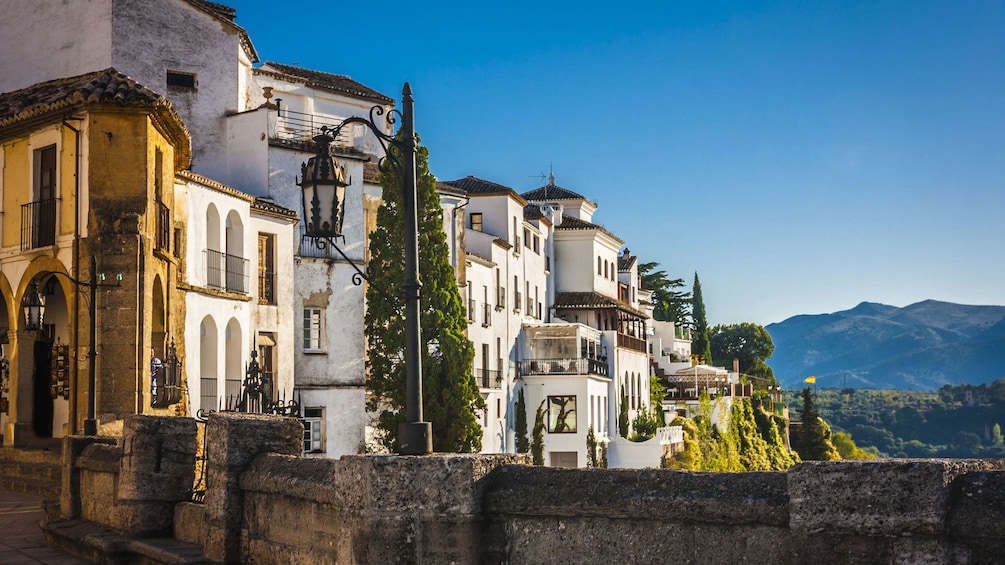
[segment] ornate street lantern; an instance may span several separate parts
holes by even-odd
[[[30,331],[36,331],[42,328],[44,320],[45,304],[45,300],[39,290],[37,282],[33,279],[22,299],[21,304],[25,318],[25,328]]]
[[[341,237],[342,226],[344,217],[345,193],[348,184],[345,179],[345,170],[343,166],[339,166],[330,152],[330,145],[334,139],[328,132],[327,128],[323,127],[320,134],[314,138],[317,147],[315,156],[302,165],[302,179],[296,183],[302,188],[302,203],[305,216],[305,236],[321,239],[332,239]]]

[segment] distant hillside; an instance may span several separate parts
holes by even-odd
[[[864,302],[852,309],[830,314],[796,316],[765,327],[774,341],[775,352],[768,362],[783,385],[791,387],[801,385],[805,377],[816,374],[818,386],[829,387],[935,389],[945,384],[982,383],[1005,377],[1005,306],[971,306],[929,300],[901,308]]]

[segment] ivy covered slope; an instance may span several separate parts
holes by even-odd
[[[422,389],[425,421],[432,422],[433,450],[439,452],[478,452],[481,447],[481,431],[475,412],[484,408],[473,373],[474,347],[466,335],[466,313],[451,264],[435,181],[428,167],[428,149],[419,145],[417,153],[417,203],[419,242],[418,264],[421,284],[421,329],[423,343],[435,344],[422,350]],[[377,229],[370,235],[368,271],[371,282],[367,289],[367,309],[365,319],[369,374],[367,382],[367,410],[375,415],[383,447],[397,452],[397,426],[405,420],[404,305],[401,290],[403,279],[403,226],[401,179],[388,158],[381,168],[380,182],[383,192],[383,202],[377,213]],[[400,155],[392,148],[393,157]]]

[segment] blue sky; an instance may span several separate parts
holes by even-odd
[[[238,9],[237,21],[248,30],[261,58],[346,75],[397,99],[403,82],[409,80],[415,93],[417,130],[430,151],[430,168],[443,181],[471,174],[524,191],[543,185],[540,175],[553,167],[557,184],[586,195],[601,206],[594,220],[619,235],[635,254],[690,284],[698,271],[710,323],[777,322],[795,314],[839,311],[868,300],[902,307],[927,298],[975,305],[1005,303],[1005,1],[797,2],[381,2],[379,10],[363,10],[351,3],[221,0]]]

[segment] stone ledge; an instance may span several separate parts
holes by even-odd
[[[770,526],[788,526],[789,515],[786,474],[782,472],[758,472],[723,474],[665,470],[640,470],[564,469],[518,466],[509,466],[496,470],[489,478],[490,484],[486,497],[486,512],[510,515],[587,518],[592,517],[634,519],[715,524],[754,524]]]
[[[122,455],[122,447],[114,444],[93,443],[84,448],[76,464],[80,468],[92,471],[119,474]]]
[[[894,459],[827,462],[806,462],[798,464],[788,471],[788,490],[790,498],[791,529],[797,536],[817,533],[878,536],[901,536],[907,534],[944,535],[951,502],[952,483],[959,477],[968,473],[1005,468],[1005,460]]]

